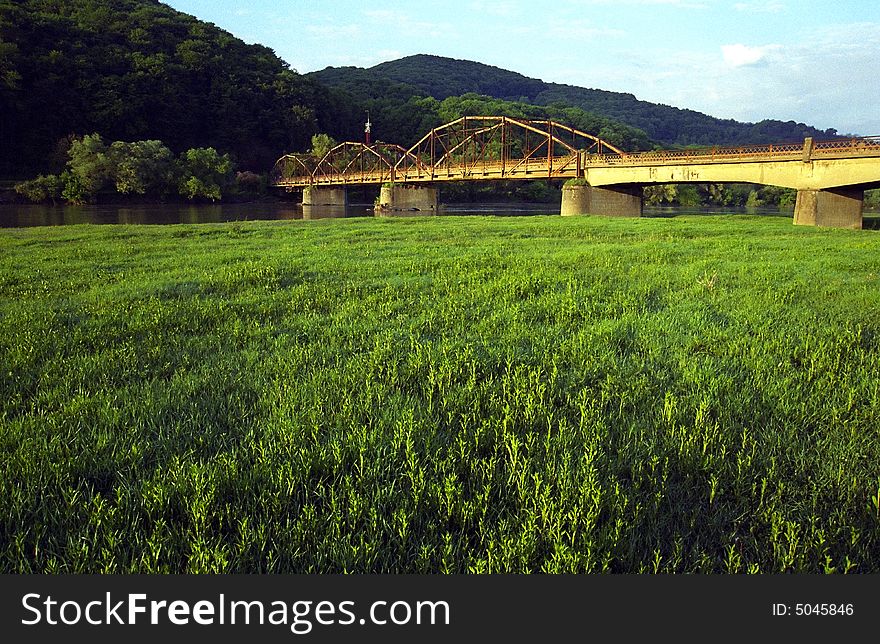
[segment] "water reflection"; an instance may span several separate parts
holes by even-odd
[[[178,224],[216,223],[252,220],[311,220],[329,218],[370,217],[375,215],[372,204],[351,204],[347,206],[303,205],[292,202],[186,205],[184,204],[57,206],[25,204],[0,204],[0,227],[53,226],[75,224]],[[439,214],[458,215],[474,214],[508,216],[531,214],[559,214],[558,206],[527,204],[455,204],[442,206]],[[397,217],[412,216],[430,216],[429,212],[382,212],[383,216]]]
[[[0,204],[0,227],[55,226],[73,224],[178,224],[218,223],[253,220],[311,220],[329,218],[386,216],[397,217],[430,216],[429,212],[374,213],[372,204],[356,204],[345,206],[305,206],[292,202],[187,205],[186,204],[58,206],[23,204]],[[560,213],[558,204],[497,203],[442,204],[438,215],[480,215],[503,216],[556,215]],[[643,215],[647,217],[672,217],[685,214],[747,214],[792,217],[792,211],[767,208],[750,209],[742,208],[646,207]],[[866,217],[866,228],[872,226]]]
[[[757,207],[733,206],[647,206],[643,207],[643,217],[666,218],[685,214],[692,215],[731,215],[742,214],[768,216],[775,216],[793,218],[793,208],[782,208],[761,206]]]
[[[217,223],[252,220],[283,220],[316,219],[331,217],[349,217],[372,216],[372,207],[355,205],[345,207],[323,206],[303,206],[293,203],[278,202],[274,203],[218,204],[187,205],[183,204],[59,206],[24,204],[0,204],[0,227],[54,226],[76,224],[178,224]]]
[[[373,215],[372,211],[367,212],[365,207],[359,208],[355,206],[308,205],[303,204],[299,207],[302,214],[300,218],[307,220],[331,218],[340,218],[356,216],[364,216]]]

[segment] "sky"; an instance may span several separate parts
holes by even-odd
[[[515,2],[506,0],[376,1],[162,0],[174,8],[213,23],[247,42],[266,45],[298,72],[305,73],[331,66],[368,66],[419,53],[477,61],[547,81],[634,94],[639,99],[703,112],[718,117],[754,122],[764,119],[791,120],[848,134],[880,135],[880,2],[873,0],[538,0]]]

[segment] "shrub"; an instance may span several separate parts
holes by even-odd
[[[56,175],[40,175],[35,179],[17,184],[15,187],[15,191],[29,200],[35,202],[55,201],[60,198],[63,187],[62,179]]]
[[[193,148],[182,154],[180,159],[181,175],[179,186],[179,191],[181,195],[191,200],[203,198],[213,201],[221,199],[223,189],[229,184],[233,168],[232,162],[228,154],[220,155],[213,147],[207,148]]]

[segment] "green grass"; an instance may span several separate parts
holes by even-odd
[[[437,217],[159,226],[75,226],[0,231],[0,572],[35,572],[880,572],[880,233],[794,227],[788,219],[730,216],[659,219]]]

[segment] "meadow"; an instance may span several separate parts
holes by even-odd
[[[403,218],[151,226],[70,226],[0,230],[0,573],[246,572],[579,573],[878,573],[880,557],[880,232],[799,228],[785,218],[741,216],[622,219],[535,216]]]

